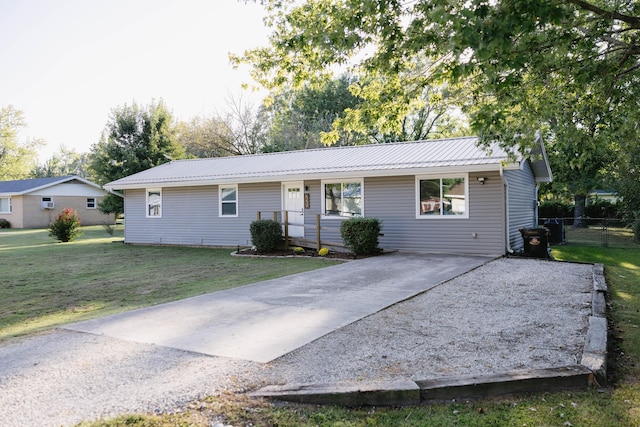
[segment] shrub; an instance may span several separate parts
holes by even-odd
[[[329,253],[329,249],[325,247],[323,247],[318,251],[318,255],[322,257],[324,257],[328,255]]]
[[[340,230],[343,241],[353,254],[358,255],[370,255],[379,252],[378,243],[378,239],[381,229],[381,221],[375,218],[352,218],[342,222],[340,226]]]
[[[69,242],[74,240],[78,236],[82,234],[82,230],[80,228],[80,223],[76,211],[66,208],[57,217],[55,221],[49,226],[49,236],[54,237],[62,242]]]
[[[0,228],[7,228],[7,229],[11,228],[11,225],[9,221],[5,219],[0,219]]]
[[[294,247],[293,250],[294,254],[300,255],[305,253],[305,249],[301,247]]]
[[[573,204],[571,204],[553,200],[548,200],[543,202],[539,206],[538,213],[540,218],[572,218],[574,215],[573,211],[574,207]]]
[[[283,240],[283,234],[281,225],[276,220],[255,220],[250,225],[250,231],[252,242],[258,252],[273,252],[281,247]]]
[[[595,218],[618,218],[618,210],[615,204],[612,203],[607,200],[600,199],[596,199],[589,202],[585,208],[585,213],[588,217]]]

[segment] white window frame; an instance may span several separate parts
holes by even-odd
[[[146,191],[146,218],[162,218],[162,213],[163,207],[162,209],[163,201],[162,188],[147,188]],[[156,215],[151,215],[150,212],[150,208],[149,193],[155,193],[157,192],[159,193],[160,201],[158,212],[160,212]]]
[[[434,220],[441,219],[447,220],[464,219],[469,219],[469,173],[451,173],[449,174],[436,174],[420,175],[415,177],[415,199],[416,219]],[[420,192],[420,181],[423,180],[447,179],[450,178],[464,178],[465,204],[465,210],[463,215],[421,215],[420,212],[421,207]],[[440,192],[442,192],[442,181],[440,181]]]
[[[92,210],[97,208],[97,199],[94,197],[87,197],[86,200],[86,209]],[[90,206],[90,200],[92,200],[92,202],[93,206]]]
[[[234,218],[239,216],[239,192],[237,184],[228,184],[224,185],[218,185],[219,203],[219,217],[230,218]],[[234,202],[228,201],[222,201],[223,195],[223,189],[234,189],[236,197]],[[223,203],[235,203],[235,215],[227,214],[223,214]]]
[[[321,180],[321,200],[322,218],[331,219],[342,219],[358,217],[365,217],[364,201],[365,199],[364,178],[345,178],[341,179]],[[360,188],[361,210],[360,215],[346,215],[343,210],[339,215],[326,215],[326,202],[325,195],[326,197],[325,186],[327,184],[338,184],[345,184],[356,183],[360,184]]]
[[[0,199],[7,199],[8,201],[8,211],[0,211],[0,214],[8,214],[12,213],[12,198],[10,197],[0,197]]]

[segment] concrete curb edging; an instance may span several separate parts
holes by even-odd
[[[424,403],[460,399],[478,399],[517,393],[569,390],[579,390],[594,386],[606,386],[607,340],[606,297],[607,288],[603,264],[593,264],[592,314],[588,320],[588,328],[580,364],[546,369],[521,370],[497,374],[456,376],[414,381],[409,379],[393,381],[344,383],[336,384],[327,383],[278,385],[266,386],[250,394],[251,397],[272,399],[299,403],[346,406],[409,406]]]

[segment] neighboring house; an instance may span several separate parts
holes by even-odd
[[[383,221],[380,244],[383,248],[407,251],[500,255],[523,247],[519,228],[537,227],[537,183],[551,181],[551,173],[541,139],[529,159],[513,160],[496,145],[488,152],[477,146],[477,137],[438,140],[306,150],[219,158],[173,161],[110,183],[104,187],[110,190],[123,190],[125,194],[125,243],[227,246],[251,245],[249,226],[260,210],[263,218],[273,218],[273,211],[289,211],[290,235],[315,240],[316,217],[319,213],[323,241],[340,242],[339,225],[342,220],[356,216],[375,217]]]
[[[589,200],[591,201],[602,200],[607,201],[613,204],[616,204],[620,198],[617,192],[610,190],[595,190],[589,193]]]
[[[64,208],[69,208],[76,210],[82,225],[94,225],[114,222],[112,216],[102,214],[97,208],[98,204],[107,193],[99,185],[77,176],[69,176],[8,181],[0,181],[0,219],[6,219],[10,223],[12,228],[47,228]]]

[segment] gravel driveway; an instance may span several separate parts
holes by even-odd
[[[225,390],[242,391],[270,384],[317,382],[347,382],[357,380],[425,379],[464,374],[497,373],[524,368],[543,368],[575,364],[580,358],[590,311],[593,266],[531,259],[512,259],[500,258],[417,296],[342,328],[269,363],[251,362],[228,358],[207,356],[168,348],[64,330],[58,330],[28,338],[6,342],[0,348],[0,426],[57,426],[130,412],[161,412],[177,410],[188,401]]]

